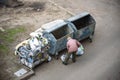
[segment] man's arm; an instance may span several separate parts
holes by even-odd
[[[67,42],[67,49],[69,49],[69,44]]]
[[[79,48],[80,44],[81,45],[79,41],[76,40],[76,42]]]

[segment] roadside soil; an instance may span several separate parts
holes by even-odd
[[[24,4],[24,6],[14,8],[10,8],[2,6],[0,8],[0,28],[3,28],[6,32],[6,30],[19,27],[23,27],[25,30],[25,31],[21,33],[17,33],[15,37],[13,42],[8,44],[1,44],[5,41],[1,39],[2,37],[1,35],[0,38],[0,45],[7,45],[7,46],[9,49],[7,53],[0,51],[0,80],[16,80],[16,76],[15,78],[14,73],[15,72],[21,68],[22,67],[23,67],[19,62],[17,58],[14,54],[14,50],[16,45],[22,41],[28,38],[30,33],[33,31],[34,31],[39,28],[42,24],[58,19],[65,19],[71,16],[66,12],[63,10],[61,10],[56,6],[52,4],[46,0],[22,0],[22,1]],[[3,31],[1,30],[0,30],[1,33]],[[8,34],[3,34],[6,35]]]

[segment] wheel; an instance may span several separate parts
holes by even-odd
[[[92,39],[90,38],[88,38],[89,42],[92,43]]]
[[[55,56],[55,60],[56,58],[58,61],[59,56],[58,58],[58,52],[56,52]]]
[[[92,42],[93,40],[94,30],[92,33],[88,38],[89,42]]]
[[[55,55],[55,59],[58,60],[59,59],[58,55]]]
[[[93,40],[93,34],[91,34],[88,38],[89,42],[92,42]]]

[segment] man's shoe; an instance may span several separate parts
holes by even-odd
[[[73,63],[77,62],[75,61],[77,60],[73,60]]]
[[[67,65],[67,63],[63,62],[61,62],[65,65]]]

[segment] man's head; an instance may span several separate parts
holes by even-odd
[[[68,40],[72,39],[70,36],[66,39]]]

